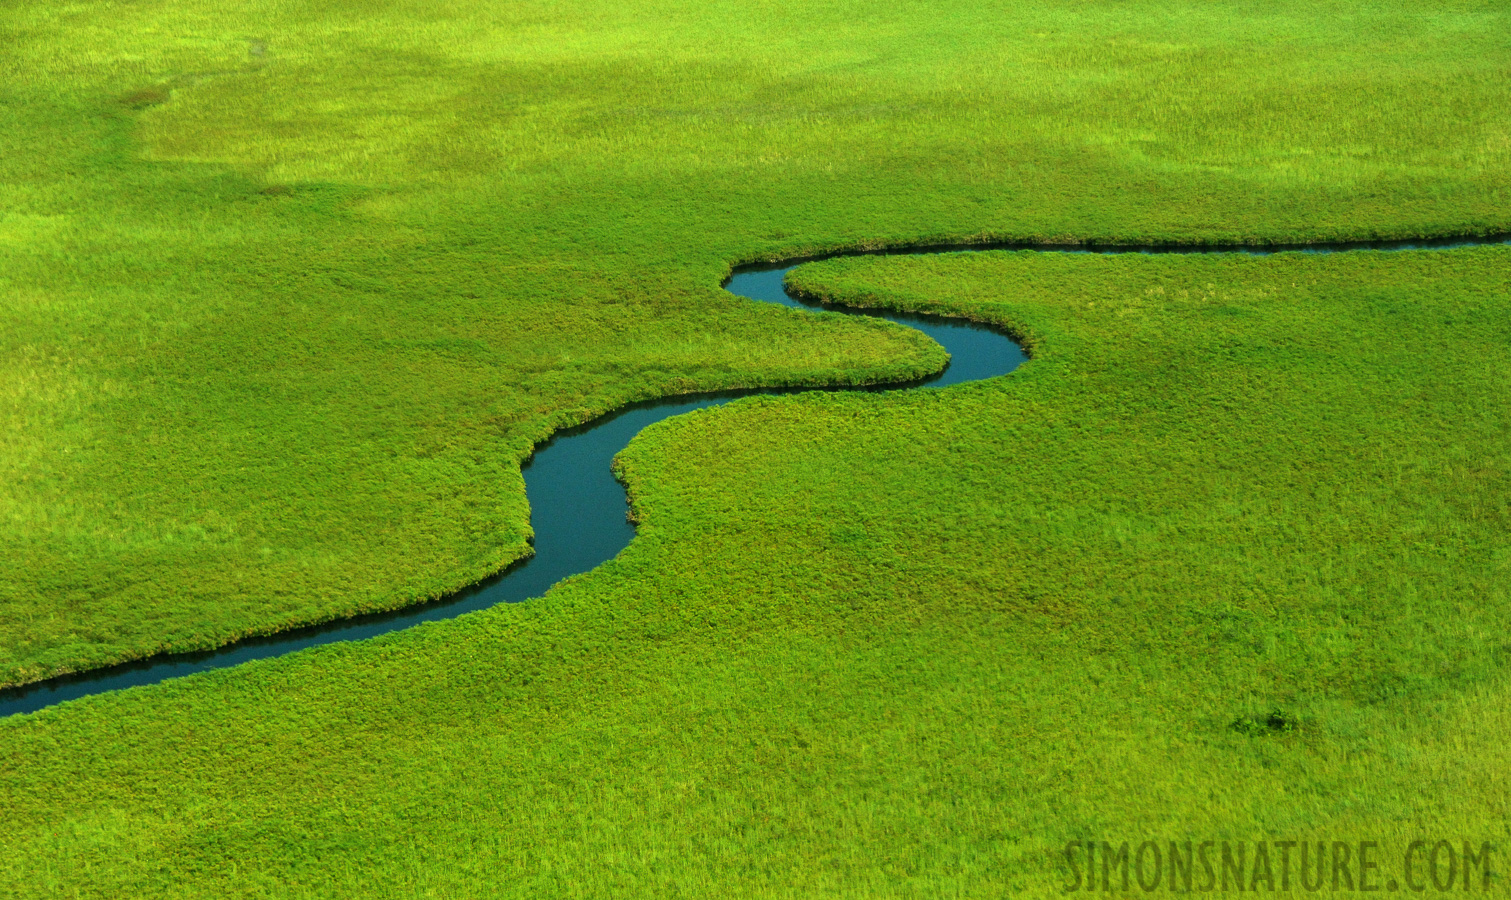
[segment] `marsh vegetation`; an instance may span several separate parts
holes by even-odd
[[[1067,840],[1127,834],[1492,835],[1507,821],[1508,436],[1508,249],[1382,254],[1111,258],[1018,253],[826,261],[793,273],[812,295],[981,318],[1025,336],[1036,360],[1012,377],[925,393],[754,398],[654,426],[620,456],[642,532],[624,555],[531,603],[0,720],[0,883],[15,896],[608,895],[992,896],[1059,891],[1055,853]],[[8,683],[429,598],[487,575],[527,552],[528,517],[517,464],[539,438],[628,401],[698,389],[889,380],[929,367],[933,347],[901,328],[732,301],[716,287],[732,264],[845,246],[998,239],[1151,243],[1259,243],[1511,232],[1508,12],[1494,3],[1008,3],[878,7],[628,4],[148,2],[5,5],[0,94],[0,680]],[[1277,711],[1295,728],[1241,728]]]

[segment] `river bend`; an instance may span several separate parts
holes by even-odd
[[[825,306],[836,311],[878,317],[923,331],[949,351],[950,361],[944,372],[919,382],[879,386],[754,390],[683,396],[626,407],[581,426],[555,434],[538,448],[523,469],[534,534],[534,554],[482,583],[435,602],[386,613],[360,616],[242,641],[214,651],[158,656],[0,691],[0,717],[34,711],[63,701],[286,654],[326,643],[364,639],[506,603],[538,597],[563,578],[592,569],[617,555],[635,536],[628,519],[624,489],[611,474],[611,460],[641,429],[662,419],[754,394],[794,393],[803,390],[887,390],[935,388],[1008,374],[1026,359],[1020,347],[1001,331],[960,319],[902,314],[880,310]],[[1011,245],[931,247],[879,252],[916,254],[994,249],[1028,249],[1059,252],[1140,253],[1232,252],[1258,254],[1288,251],[1325,252],[1437,249],[1511,242],[1511,234],[1487,238],[1259,247],[1054,247],[1039,245]],[[784,288],[784,276],[804,259],[778,264],[737,267],[724,287],[736,296],[803,309],[816,308],[791,296]]]

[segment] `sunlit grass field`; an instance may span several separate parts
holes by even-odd
[[[6,848],[0,882],[44,896],[460,896],[946,896],[1059,895],[1067,840],[1376,840],[1399,849],[1423,834],[1507,843],[1508,622],[1511,326],[1505,310],[1511,249],[1227,259],[1000,254],[831,262],[798,271],[800,285],[818,295],[973,315],[1024,333],[1035,358],[1009,377],[936,391],[749,399],[651,426],[621,456],[642,532],[621,557],[539,601],[68,705],[0,723]],[[1296,727],[1275,734],[1234,726],[1278,710]]]
[[[520,895],[994,896],[1059,890],[1058,849],[1070,838],[1475,835],[1505,842],[1508,534],[1508,254],[1487,250],[1256,258],[978,256],[826,262],[797,273],[805,290],[997,320],[1026,338],[1035,359],[1008,379],[928,393],[754,399],[654,427],[621,458],[643,532],[622,558],[526,605],[0,721],[0,885],[20,896],[479,896],[485,886]],[[736,386],[869,381],[914,373],[929,348],[904,329],[733,300],[717,288],[731,264],[835,247],[965,240],[1259,243],[1511,232],[1511,13],[1503,4],[1098,2],[877,4],[0,2],[0,685],[417,601],[475,581],[529,552],[520,462],[544,435],[635,398]],[[1298,729],[1249,735],[1231,725],[1280,709]]]
[[[1040,3],[764,7],[735,4],[6,3],[0,115],[0,289],[4,289],[0,537],[8,560],[0,590],[0,682],[26,682],[55,672],[428,598],[476,579],[527,552],[527,515],[516,465],[549,430],[637,397],[700,388],[870,377],[906,364],[912,338],[851,320],[819,322],[729,299],[716,289],[730,262],[836,245],[993,236],[1048,240],[1281,241],[1484,232],[1511,228],[1511,135],[1506,12],[1501,5]]]

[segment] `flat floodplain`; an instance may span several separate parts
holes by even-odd
[[[242,891],[223,842],[255,820],[261,837],[234,838],[282,883],[344,894],[376,881],[461,894],[509,870],[520,893],[552,890],[563,878],[587,892],[657,891],[712,882],[769,891],[904,893],[946,884],[984,895],[1013,887],[1050,894],[1065,878],[1048,851],[1088,833],[1355,835],[1406,842],[1421,829],[1479,835],[1503,820],[1505,757],[1508,414],[1498,398],[1511,372],[1511,326],[1503,312],[1510,249],[1212,258],[991,253],[831,261],[795,271],[799,288],[836,299],[973,315],[1025,334],[1035,358],[1010,376],[936,391],[753,398],[653,425],[621,455],[641,534],[620,558],[532,603],[70,705],[6,723],[9,819],[12,877],[167,890],[186,882]],[[1297,727],[1272,735],[1234,727],[1279,710]],[[357,856],[364,871],[344,877],[325,863]]]
[[[678,391],[885,377],[916,369],[927,342],[858,319],[819,323],[729,299],[716,286],[732,263],[832,247],[972,238],[1149,242],[1288,242],[1511,231],[1506,11],[1498,5],[1316,4],[1020,3],[742,11],[664,4],[302,6],[159,1],[127,5],[33,3],[8,7],[0,177],[0,277],[5,296],[0,538],[12,565],[0,586],[0,684],[172,650],[206,649],[247,635],[425,600],[476,581],[527,553],[527,512],[517,466],[538,439],[626,402]]]
[[[522,894],[982,895],[1058,892],[1066,840],[1140,835],[1368,837],[1504,834],[1508,548],[1506,249],[1321,256],[1063,258],[1030,254],[832,261],[794,272],[804,290],[856,302],[965,314],[1003,324],[1028,342],[1034,360],[1010,377],[931,393],[755,398],[654,426],[619,458],[642,530],[625,554],[538,602],[0,721],[0,880],[13,895],[476,895],[485,884]],[[653,4],[312,6],[190,3],[5,6],[0,145],[0,680],[9,683],[425,599],[477,580],[528,552],[519,462],[544,435],[627,402],[680,391],[906,378],[927,369],[935,348],[900,328],[731,301],[717,286],[732,263],[838,247],[972,239],[1253,244],[1508,232],[1507,13],[1497,4],[979,4],[787,10]],[[1278,711],[1294,729],[1249,728]]]

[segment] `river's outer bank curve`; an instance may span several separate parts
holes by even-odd
[[[589,423],[554,434],[523,465],[536,553],[489,580],[436,602],[385,613],[355,617],[239,642],[214,651],[158,656],[0,691],[0,717],[33,711],[74,698],[131,687],[289,653],[322,644],[373,637],[426,622],[448,619],[498,604],[538,597],[564,577],[588,571],[618,554],[635,536],[627,517],[625,492],[611,473],[611,459],[644,427],[662,419],[754,394],[793,393],[806,390],[889,390],[944,386],[1008,374],[1026,359],[1020,347],[1000,331],[960,319],[909,315],[880,310],[823,307],[843,312],[874,316],[923,331],[950,352],[950,364],[941,374],[921,382],[867,387],[761,389],[682,396],[622,408]],[[1266,247],[1099,247],[1008,245],[947,246],[864,251],[885,254],[911,254],[1006,249],[1096,253],[1162,253],[1233,252],[1257,254],[1291,251],[1318,252],[1431,249],[1511,243],[1511,234],[1487,238],[1349,243]],[[724,287],[735,296],[803,309],[815,308],[788,295],[782,282],[787,272],[804,261],[856,254],[840,252],[776,263],[737,267]]]

